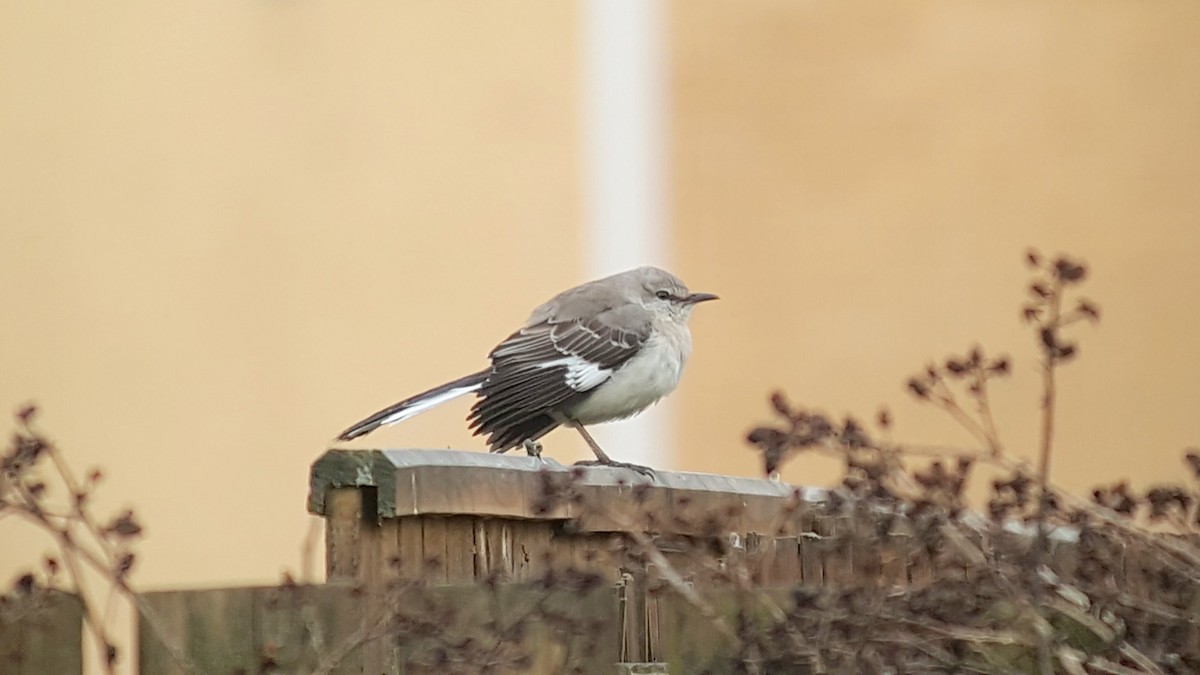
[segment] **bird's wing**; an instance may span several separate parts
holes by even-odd
[[[471,426],[476,432],[493,434],[493,440],[504,437],[503,430],[520,424],[531,416],[546,414],[572,399],[587,393],[607,381],[615,371],[639,351],[651,334],[651,313],[641,306],[625,304],[618,309],[605,309],[589,319],[549,320],[529,324],[499,344],[491,353],[492,365],[491,373],[479,391],[479,398],[471,412]]]

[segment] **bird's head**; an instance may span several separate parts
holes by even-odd
[[[635,270],[641,283],[639,288],[642,304],[648,307],[665,309],[670,316],[686,321],[696,305],[702,302],[718,299],[718,296],[710,293],[691,293],[682,281],[670,273],[656,267],[643,267]]]

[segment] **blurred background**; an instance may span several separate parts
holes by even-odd
[[[12,1],[0,5],[0,302],[8,321],[0,335],[0,409],[39,403],[39,422],[78,468],[103,467],[100,512],[133,506],[147,529],[134,579],[144,588],[269,583],[300,564],[309,465],[344,427],[386,404],[481,367],[490,348],[555,291],[641,263],[668,267],[695,289],[722,295],[693,316],[695,350],[678,393],[640,419],[603,428],[600,438],[614,457],[679,470],[760,475],[760,458],[743,440],[748,428],[769,419],[768,394],[781,388],[797,403],[870,419],[882,403],[892,408],[897,439],[950,445],[972,441],[951,420],[911,403],[902,382],[926,363],[977,344],[1013,356],[1014,375],[992,393],[1003,440],[1018,454],[1031,455],[1036,437],[1039,376],[1034,339],[1018,319],[1028,277],[1021,260],[1027,246],[1081,256],[1093,271],[1084,291],[1103,308],[1100,327],[1078,327],[1083,356],[1062,371],[1055,480],[1077,490],[1122,476],[1140,485],[1177,476],[1183,447],[1200,443],[1200,358],[1195,347],[1200,321],[1200,4],[929,1],[917,5],[795,0],[634,2],[263,2],[161,3],[141,0],[114,6]],[[352,446],[484,449],[465,431],[465,398]],[[38,560],[52,543],[24,523],[0,518],[0,582]],[[834,463],[804,458],[786,465],[785,480],[821,486],[836,478]],[[587,456],[575,433],[560,430],[545,438],[547,454],[565,462]]]

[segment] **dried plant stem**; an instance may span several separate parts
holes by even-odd
[[[342,641],[326,654],[313,670],[311,675],[327,675],[341,663],[353,651],[370,642],[381,638],[388,633],[388,629],[395,616],[394,612],[388,611],[382,613],[372,624],[364,620],[360,628]]]
[[[105,618],[110,614],[114,592],[119,591],[137,606],[144,620],[149,624],[181,670],[187,673],[197,672],[181,647],[162,627],[162,622],[141,596],[116,569],[117,557],[107,542],[104,532],[84,506],[84,500],[80,497],[84,492],[54,444],[46,442],[43,452],[49,455],[61,480],[71,493],[73,501],[72,512],[65,514],[50,514],[39,505],[34,495],[18,481],[15,485],[24,502],[24,508],[16,511],[52,536],[57,542],[65,565],[85,608],[84,616],[97,642],[105,672],[114,672],[108,650],[113,646],[105,629]],[[96,616],[97,610],[88,589],[80,560],[105,578],[110,583],[110,592],[105,603],[104,617]],[[85,546],[71,532],[74,523],[82,524],[99,550],[99,554]],[[64,521],[60,524],[51,522],[50,517],[60,518]]]
[[[998,456],[1003,452],[998,433],[992,413],[987,390],[987,378],[983,369],[976,368],[975,373],[976,377],[975,384],[977,394],[978,410],[983,426],[989,451],[993,457]]]
[[[730,639],[735,648],[741,649],[741,640],[717,613],[714,608],[701,597],[692,586],[688,584],[666,558],[648,535],[635,527],[624,527],[628,534],[642,549],[649,560],[658,567],[665,581],[690,604],[715,626],[720,633]]]
[[[90,596],[84,575],[75,552],[80,550],[70,533],[69,522],[59,527],[49,521],[41,511],[34,496],[25,485],[17,481],[14,485],[18,494],[25,503],[25,508],[17,512],[51,535],[57,542],[62,554],[63,562],[74,586],[83,602],[83,618],[97,644],[100,659],[105,672],[113,673],[113,661],[109,657],[110,641],[108,637],[103,619],[97,616],[94,604],[88,600]]]
[[[1171,554],[1172,557],[1161,558],[1175,570],[1183,574],[1192,581],[1200,583],[1200,550],[1184,541],[1168,537],[1149,534],[1134,522],[1107,508],[1082,499],[1061,490],[1055,490],[1056,494],[1060,494],[1075,508],[1097,518],[1106,525],[1112,526],[1126,534],[1131,535],[1161,551]]]
[[[1053,365],[1047,364],[1044,369],[1043,382],[1043,403],[1041,445],[1039,456],[1039,473],[1044,491],[1048,482],[1054,422],[1054,403],[1056,395],[1056,385]]]
[[[1040,487],[1036,514],[1037,532],[1032,551],[1032,564],[1028,570],[1030,574],[1036,574],[1036,570],[1045,560],[1049,547],[1047,519],[1050,508],[1051,494],[1049,481],[1056,405],[1056,368],[1059,357],[1057,346],[1043,336],[1043,394],[1041,408],[1041,432],[1038,477]],[[1049,315],[1043,326],[1043,331],[1052,331],[1052,335],[1056,335],[1059,328],[1063,289],[1063,280],[1055,274],[1048,297]],[[1048,658],[1044,657],[1044,646],[1038,651],[1043,657],[1041,661],[1041,671],[1046,672]],[[1035,590],[1041,587],[1035,584]]]
[[[1042,417],[1039,462],[1039,473],[1044,493],[1048,484],[1054,428],[1056,401],[1056,366],[1058,359],[1053,347],[1047,346],[1044,350],[1043,371],[1043,395],[1041,409]],[[1063,283],[1056,277],[1051,292],[1049,307],[1050,314],[1044,328],[1056,331],[1060,326]]]
[[[994,453],[997,444],[994,440],[994,435],[990,433],[967,413],[959,404],[944,382],[939,382],[940,392],[931,400],[935,402],[966,430],[976,437],[990,452]]]
[[[1127,659],[1133,662],[1146,673],[1153,675],[1163,675],[1163,671],[1144,654],[1133,646],[1126,642],[1119,647],[1119,653]]]
[[[317,583],[315,571],[317,567],[318,553],[318,542],[324,526],[323,520],[311,515],[309,525],[301,545],[300,578],[303,583]]]
[[[23,510],[17,512],[52,535],[58,542],[64,561],[79,593],[84,599],[88,596],[78,562],[82,560],[90,567],[102,575],[118,590],[136,605],[143,618],[152,628],[162,643],[166,646],[177,666],[189,674],[197,671],[182,648],[163,627],[163,622],[137,591],[125,580],[116,578],[109,566],[93,552],[81,546],[64,530],[30,512]],[[84,604],[87,609],[85,616],[94,627],[101,627],[101,622],[90,616],[93,606],[85,600]],[[93,632],[106,639],[102,629]],[[106,653],[108,645],[107,640],[103,646]]]

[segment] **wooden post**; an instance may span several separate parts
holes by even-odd
[[[653,480],[622,469],[590,468],[579,474],[551,459],[433,450],[362,451],[332,450],[313,464],[309,510],[326,518],[326,568],[330,580],[360,585],[368,605],[386,597],[389,584],[406,581],[440,585],[474,581],[535,582],[577,574],[593,574],[613,586],[624,578],[621,646],[609,656],[611,663],[648,661],[657,658],[670,628],[657,599],[647,592],[648,579],[660,577],[646,562],[629,533],[636,532],[666,543],[676,540],[727,541],[731,535],[763,542],[764,563],[778,571],[769,577],[782,585],[796,582],[800,574],[800,552],[794,537],[776,544],[773,538],[794,490],[772,481],[703,474],[658,471]],[[679,569],[687,583],[705,583],[705,569]],[[368,650],[363,659],[371,667],[384,666],[381,655]]]
[[[566,568],[595,573],[614,583],[621,577],[616,562],[628,558],[629,540],[624,535],[635,530],[662,538],[683,537],[725,539],[731,534],[771,538],[792,491],[785,485],[764,480],[659,471],[653,481],[627,470],[590,467],[575,481],[572,469],[547,459],[455,451],[412,450],[378,451],[331,450],[313,465],[309,510],[326,518],[326,567],[330,580],[359,582],[369,594],[394,578],[440,583],[480,580],[496,575],[509,580],[535,580]],[[799,564],[797,548],[768,546],[781,583],[794,582]],[[774,559],[778,555],[795,555],[796,560]]]

